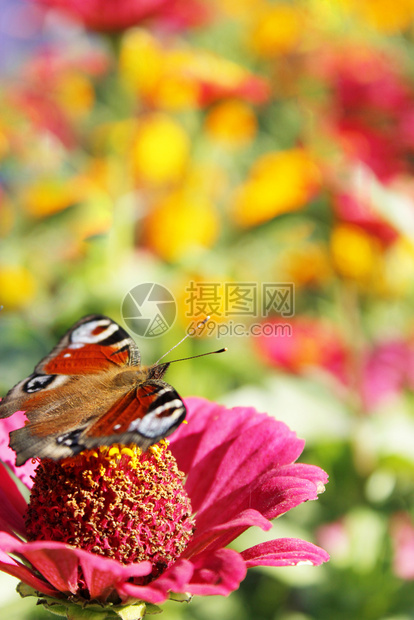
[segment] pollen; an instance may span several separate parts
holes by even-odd
[[[26,515],[26,527],[28,540],[48,540],[64,542],[87,551],[114,559],[124,564],[149,560],[153,566],[152,575],[142,578],[142,583],[147,583],[158,576],[178,558],[186,547],[192,536],[195,524],[189,498],[184,488],[184,474],[180,471],[167,443],[163,441],[143,453],[136,445],[116,445],[85,451],[74,457],[57,462],[47,459],[42,460],[35,471],[34,482]]]

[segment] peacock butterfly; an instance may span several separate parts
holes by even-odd
[[[110,318],[100,315],[90,315],[79,320],[63,337],[51,353],[39,362],[31,375],[12,388],[0,404],[0,418],[6,418],[19,410],[26,411],[27,422],[25,426],[10,433],[10,446],[16,453],[16,465],[23,465],[28,459],[37,457],[58,460],[72,456],[84,450],[115,443],[135,443],[145,451],[153,444],[170,435],[186,417],[186,409],[183,401],[174,388],[162,379],[171,362],[156,364],[146,367],[141,365],[138,347],[126,331]]]

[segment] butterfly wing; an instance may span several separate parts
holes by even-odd
[[[90,315],[77,322],[63,337],[51,353],[39,362],[31,375],[14,386],[0,403],[0,418],[8,417],[18,410],[26,411],[26,416],[30,420],[32,412],[42,406],[47,407],[48,402],[55,401],[64,386],[76,381],[77,376],[102,372],[117,366],[139,365],[140,361],[138,348],[126,331],[110,318],[100,315]]]
[[[32,432],[38,430],[36,423],[11,432],[11,446],[17,453],[16,465],[20,465],[33,456],[57,460],[75,455],[83,450],[116,443],[127,444],[134,443],[144,450],[173,432],[185,418],[186,412],[185,405],[174,388],[161,380],[148,381],[125,393],[100,415],[98,404],[93,417],[67,430],[57,429],[52,432]]]

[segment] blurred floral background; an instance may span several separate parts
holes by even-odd
[[[330,474],[330,483],[319,501],[300,506],[276,522],[272,532],[248,534],[250,544],[281,536],[296,536],[314,541],[331,553],[331,561],[322,567],[253,568],[239,590],[227,598],[214,597],[166,605],[165,618],[247,620],[373,619],[404,620],[414,618],[414,317],[414,0],[367,0],[208,0],[0,0],[0,306],[0,395],[25,376],[71,324],[87,313],[105,313],[125,326],[120,308],[129,291],[141,283],[154,282],[169,288],[178,306],[174,327],[157,337],[137,338],[145,364],[153,363],[208,313],[211,320],[197,338],[188,338],[173,355],[176,359],[227,346],[228,353],[173,365],[167,377],[182,396],[199,395],[230,405],[252,405],[286,422],[307,444],[301,461],[317,464]],[[9,620],[49,618],[48,613],[15,594],[16,579],[0,576],[0,613]],[[251,306],[255,291],[281,283],[290,290],[290,313],[280,304]],[[233,290],[235,305],[230,313],[228,292]],[[244,335],[235,335],[234,325],[245,325]]]

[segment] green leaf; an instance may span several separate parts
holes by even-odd
[[[33,588],[25,583],[21,582],[19,582],[16,588],[16,590],[21,597],[23,598],[31,596],[38,597],[39,597],[39,593]]]
[[[175,601],[180,602],[184,602],[188,603],[192,600],[193,596],[189,593],[183,592],[185,593],[175,593],[171,592],[169,595],[169,599]]]
[[[141,620],[146,614],[146,603],[142,602],[138,604],[124,606],[121,608],[114,610],[119,617],[123,620]]]
[[[119,607],[114,608],[115,613],[123,620],[142,620],[140,619],[147,615],[158,614],[164,611],[158,606],[140,601],[140,602],[130,605]]]

